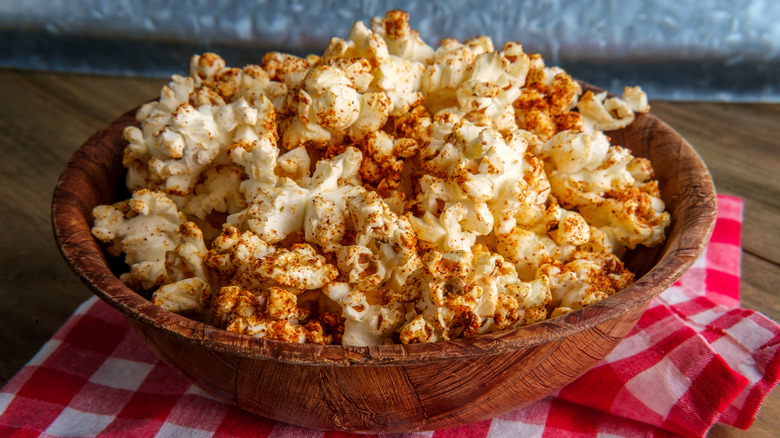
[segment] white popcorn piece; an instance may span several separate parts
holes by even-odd
[[[298,98],[299,104],[298,112],[299,116],[304,123],[314,123],[330,131],[340,131],[349,127],[357,120],[360,113],[360,95],[354,88],[351,81],[343,71],[335,67],[319,66],[309,71],[304,81],[304,86],[301,90]]]
[[[212,307],[214,323],[230,331],[251,335],[255,337],[299,343],[307,342],[326,343],[333,341],[327,339],[319,322],[311,322],[304,325],[300,321],[308,318],[309,312],[297,306],[297,297],[284,289],[271,287],[262,294],[257,295],[235,286],[227,286],[220,289],[214,299]]]
[[[203,181],[195,187],[194,194],[188,198],[182,209],[185,213],[204,219],[211,213],[215,212],[232,214],[247,208],[247,203],[240,189],[242,178],[241,169],[226,165],[209,167],[202,173]]]
[[[350,283],[336,281],[329,284],[323,289],[323,293],[342,307],[345,319],[344,331],[342,341],[343,345],[382,345],[390,335],[403,324],[406,312],[403,303],[397,299],[390,299],[374,304],[369,303],[371,297],[367,296],[368,291],[353,287]]]
[[[588,91],[581,96],[577,105],[579,112],[583,115],[586,131],[608,131],[622,128],[629,125],[634,119],[634,112],[628,104],[621,99],[615,97],[607,98],[607,92],[603,92],[596,94]]]
[[[318,196],[324,201],[330,200],[343,209],[345,204],[345,198],[357,189],[352,185],[358,178],[357,174],[362,156],[360,152],[353,148],[349,148],[331,161],[320,161],[307,186],[302,187],[290,178],[280,177],[273,186],[262,184],[244,187],[245,193],[251,201],[247,209],[227,217],[227,223],[236,226],[246,226],[268,243],[275,243],[284,239],[290,234],[304,230],[305,223],[312,225],[311,221],[306,222],[307,210],[312,208],[312,200]],[[310,220],[316,212],[308,213]],[[246,187],[252,187],[251,192]]]
[[[423,63],[414,59],[424,55],[416,55],[408,53],[402,47],[404,43],[393,45],[400,55],[412,57],[411,59],[391,54],[388,49],[388,45],[382,35],[374,32],[361,22],[357,22],[353,25],[348,42],[335,37],[331,42],[323,55],[323,59],[327,64],[336,59],[353,58],[365,58],[373,68],[372,72],[373,78],[366,91],[383,92],[389,97],[392,106],[388,114],[395,116],[401,116],[423,100],[422,93],[418,91],[420,79],[425,68]],[[415,42],[411,45],[424,52]]]
[[[631,284],[634,276],[628,271],[614,254],[586,252],[581,251],[576,253],[571,261],[561,266],[549,264],[541,266],[540,272],[549,279],[552,299],[549,303],[550,307],[577,310],[602,300]]]
[[[305,147],[298,147],[280,155],[277,159],[277,165],[274,171],[280,176],[290,178],[301,186],[309,185],[310,168],[311,160]]]
[[[390,54],[396,56],[416,62],[425,63],[433,57],[434,53],[434,49],[427,45],[422,39],[418,31],[412,29],[408,22],[409,16],[407,12],[396,10],[388,11],[384,18],[374,17],[371,21],[371,28],[374,33],[379,35],[385,40]]]
[[[94,222],[92,233],[98,239],[111,245],[107,249],[113,255],[117,256],[124,253],[126,262],[130,267],[130,272],[122,275],[120,279],[133,287],[139,287],[148,290],[166,283],[165,256],[167,251],[175,249],[181,241],[178,227],[185,222],[185,215],[179,212],[174,202],[163,193],[143,189],[135,192],[130,200],[110,206],[98,206],[93,210]]]
[[[337,250],[340,242],[346,232],[346,221],[345,214],[334,201],[325,198],[321,196],[315,196],[311,201],[310,205],[306,210],[303,228],[306,241],[317,244],[327,253]]]
[[[262,276],[282,286],[302,290],[321,288],[335,279],[338,275],[337,269],[328,263],[322,255],[317,254],[309,244],[294,244],[290,250],[280,249],[262,258],[257,266],[257,273]]]
[[[421,269],[417,270],[408,280],[406,293],[414,300],[416,315],[401,328],[401,341],[406,343],[422,341],[426,342],[451,339],[455,337],[470,336],[496,328],[501,329],[525,324],[546,318],[547,313],[544,309],[552,300],[549,283],[545,276],[529,283],[519,280],[512,265],[483,245],[475,245],[470,251],[458,250],[446,252],[431,251],[424,256]]]
[[[192,277],[161,286],[152,296],[152,303],[172,312],[181,314],[198,316],[205,313],[210,301],[210,284],[200,277]]]
[[[180,244],[174,249],[166,252],[165,259],[166,274],[169,280],[176,281],[197,277],[208,283],[211,276],[204,262],[208,250],[205,244],[202,231],[192,222],[186,222],[179,227]]]
[[[195,107],[186,99],[173,108],[168,107],[183,97],[172,92],[171,96],[138,112],[143,129],[128,127],[123,134],[129,143],[125,151],[124,161],[128,169],[128,186],[133,190],[146,187],[162,190],[172,195],[185,196],[193,192],[202,172],[213,164],[226,164],[225,156],[230,145],[236,142],[250,143],[264,137],[275,137],[275,127],[273,105],[263,96],[255,101],[257,106],[250,106],[246,100],[239,98],[232,103],[219,105],[205,104]],[[175,78],[173,86],[191,91],[192,78],[188,81],[179,81],[180,87],[176,86]]]
[[[444,238],[442,233],[433,231],[434,216],[447,210],[453,204],[457,202],[469,212],[459,215],[459,225],[463,230],[487,236],[493,229],[495,223],[503,233],[517,224],[518,216],[524,207],[543,211],[550,189],[540,163],[526,158],[527,143],[522,135],[509,135],[506,139],[494,129],[480,127],[453,114],[443,112],[437,117],[433,125],[433,138],[419,153],[423,168],[438,177],[427,175],[421,179],[421,191],[417,201],[426,214],[416,224],[420,230],[427,229],[421,240],[429,242],[428,238]],[[463,245],[470,245],[474,242],[469,236],[460,239]],[[451,233],[461,232],[449,224],[446,228]],[[449,250],[456,247],[449,246],[443,249]],[[447,220],[453,216],[451,212]]]
[[[563,205],[576,208],[588,223],[604,231],[614,243],[608,245],[616,252],[621,251],[621,247],[634,248],[639,244],[650,246],[656,245],[663,241],[670,218],[668,213],[664,212],[664,204],[660,197],[657,184],[650,180],[652,173],[647,160],[633,157],[628,149],[617,146],[610,146],[606,137],[600,132],[575,134],[564,132],[555,136],[542,147],[541,156],[549,160],[553,167],[549,174],[553,194]]]
[[[456,202],[444,210],[438,218],[429,212],[426,212],[422,218],[414,217],[410,217],[410,223],[420,239],[425,243],[428,248],[440,248],[445,251],[460,250],[467,250],[475,244],[477,236],[477,232],[464,230],[461,224],[467,216],[467,212],[462,203]]]
[[[302,188],[288,178],[282,178],[275,187],[264,189],[258,189],[252,196],[252,201],[247,209],[229,216],[226,223],[236,226],[246,226],[265,241],[272,244],[281,241],[290,234],[302,230],[306,209],[306,205],[310,198],[310,192]]]
[[[636,113],[644,113],[649,111],[650,107],[647,96],[641,88],[641,87],[636,86],[634,87],[625,87],[623,92],[620,98]]]
[[[204,262],[213,276],[215,276],[220,284],[230,284],[240,286],[242,289],[259,292],[270,285],[268,280],[257,274],[257,263],[266,256],[277,250],[250,231],[240,232],[236,227],[229,226],[212,242],[210,250],[204,258]]]

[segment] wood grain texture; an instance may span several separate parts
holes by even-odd
[[[58,177],[71,155],[86,138],[120,114],[157,94],[165,79],[119,78],[0,70],[0,152],[0,218],[4,231],[0,233],[0,271],[3,275],[0,293],[0,385],[4,383],[20,369],[90,293],[66,265],[54,244],[49,223],[51,194]],[[719,192],[740,196],[745,200],[741,298],[745,307],[759,310],[776,321],[780,321],[780,302],[777,298],[777,286],[780,282],[780,261],[776,252],[780,245],[780,180],[776,176],[780,160],[780,105],[764,104],[654,102],[651,111],[682,134],[697,150],[709,168]],[[708,436],[717,438],[736,437],[746,438],[775,437],[780,429],[780,392],[776,391],[767,398],[753,425],[746,432],[717,424]]]
[[[627,128],[609,133],[615,142],[652,161],[672,223],[663,247],[634,250],[625,263],[639,278],[628,288],[603,301],[563,317],[512,330],[433,344],[393,345],[351,347],[298,344],[255,338],[218,329],[161,309],[123,285],[112,273],[102,250],[90,233],[92,207],[117,201],[125,174],[120,162],[125,144],[121,132],[134,121],[132,110],[91,136],[72,156],[56,187],[52,205],[53,225],[57,242],[68,264],[94,293],[130,318],[133,326],[165,361],[199,386],[245,409],[270,418],[316,428],[369,432],[399,432],[453,427],[499,415],[544,397],[575,379],[604,357],[631,329],[649,301],[673,283],[697,258],[707,241],[715,221],[715,191],[706,168],[692,147],[667,125],[649,113],[641,115]]]
[[[0,188],[0,271],[2,278],[0,289],[0,382],[4,384],[21,368],[67,319],[78,305],[91,295],[64,262],[52,238],[50,208],[52,192],[58,177],[76,148],[92,133],[138,103],[159,94],[159,88],[167,81],[113,78],[0,70]]]

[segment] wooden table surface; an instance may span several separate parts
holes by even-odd
[[[64,263],[55,245],[50,224],[50,200],[58,177],[72,153],[95,131],[129,109],[158,95],[160,87],[168,81],[161,79],[121,78],[0,70],[0,221],[4,229],[0,236],[0,328],[0,385],[5,384],[41,347],[90,293]],[[780,105],[753,104],[652,102],[653,112],[683,135],[699,152],[710,169],[719,192],[739,196],[745,200],[741,293],[744,307],[759,310],[775,321],[780,321],[780,202]],[[753,425],[747,432],[718,425],[710,432],[712,437],[775,437],[780,429],[780,391],[769,396]]]

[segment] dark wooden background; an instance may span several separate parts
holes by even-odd
[[[121,78],[0,70],[0,268],[0,385],[5,384],[37,351],[90,293],[68,269],[56,248],[50,225],[50,200],[59,174],[74,151],[92,133],[132,107],[157,96],[166,79]],[[742,306],[760,311],[776,321],[780,321],[780,243],[780,104],[756,104],[652,102],[652,112],[679,132],[695,147],[709,167],[719,192],[739,196],[745,200],[745,219],[743,228],[742,281]],[[718,425],[711,432],[711,437],[775,437],[780,429],[780,392],[769,395],[751,430],[741,431]]]

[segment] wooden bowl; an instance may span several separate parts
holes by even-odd
[[[115,276],[99,243],[91,236],[91,208],[125,198],[122,129],[135,122],[133,109],[93,135],[72,157],[56,186],[52,208],[54,232],[64,258],[85,284],[102,299],[128,317],[133,328],[165,362],[201,388],[248,411],[283,422],[315,428],[367,432],[400,432],[447,428],[498,416],[544,397],[579,377],[609,353],[634,325],[651,299],[669,287],[695,261],[708,241],[717,214],[714,186],[705,166],[693,148],[670,127],[651,114],[640,114],[628,128],[608,133],[613,144],[627,146],[636,154],[652,161],[672,223],[664,247],[631,251],[623,260],[639,279],[626,289],[601,302],[559,318],[503,332],[431,344],[354,347],[285,343],[233,333],[165,311],[125,286]]]

